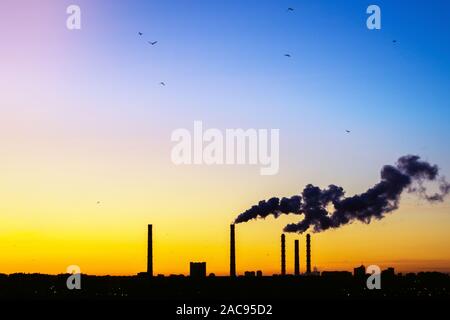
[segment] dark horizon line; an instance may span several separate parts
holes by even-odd
[[[178,273],[164,274],[160,273],[152,276],[148,276],[147,272],[139,272],[135,274],[97,274],[79,273],[84,276],[99,277],[146,277],[150,278],[167,277],[190,277],[189,273]],[[322,276],[322,273],[349,273],[354,277],[354,272],[347,270],[324,270],[310,273],[300,273],[299,275],[295,275],[295,273],[287,273],[284,275],[280,273],[264,274],[264,273],[260,276],[254,276],[255,278],[260,277],[309,277]],[[0,277],[4,276],[23,275],[31,275],[54,276],[64,276],[71,275],[71,273],[51,273],[29,272],[0,273]],[[409,274],[417,275],[423,273],[437,273],[450,275],[450,270],[444,271],[434,270],[430,269],[431,270],[400,272],[396,272],[394,276],[405,276]],[[204,276],[207,278],[212,277],[230,278],[230,275],[225,273],[221,274],[215,274],[213,271]],[[256,270],[249,270],[242,273],[236,273],[236,277],[248,277],[245,272],[256,272]],[[380,270],[385,272],[386,269]],[[370,272],[365,274],[370,275]]]

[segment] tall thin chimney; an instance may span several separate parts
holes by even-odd
[[[149,276],[153,276],[153,262],[152,235],[152,224],[149,224],[148,227],[148,243],[147,262],[147,273]]]
[[[295,255],[294,270],[295,275],[297,275],[297,277],[300,273],[299,254],[299,241],[297,238],[295,241]]]
[[[235,253],[235,226],[236,225],[232,224],[230,226],[230,277],[235,277],[236,275]]]
[[[286,273],[285,255],[285,234],[282,234],[281,237],[281,275],[285,275]]]
[[[310,234],[307,234],[306,237],[306,268],[307,268],[306,272],[307,274],[311,273],[311,251],[310,238]]]

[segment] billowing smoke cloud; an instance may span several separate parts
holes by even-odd
[[[259,218],[265,218],[270,215],[277,217],[283,214],[291,214],[304,215],[303,220],[297,223],[289,224],[284,228],[284,232],[297,232],[301,233],[311,228],[315,233],[332,228],[336,228],[357,220],[368,224],[374,219],[382,219],[384,215],[397,209],[401,194],[405,191],[417,194],[429,202],[441,202],[450,191],[450,184],[439,173],[438,167],[425,161],[421,161],[419,156],[413,155],[407,155],[399,158],[395,166],[387,165],[381,169],[381,181],[363,193],[349,197],[344,197],[345,191],[339,186],[331,185],[324,189],[308,184],[300,195],[280,199],[275,197],[268,200],[260,202],[241,214],[235,219],[235,223],[240,223]],[[436,182],[439,190],[433,194],[429,195],[425,186],[425,182]],[[334,209],[329,211],[330,207]]]

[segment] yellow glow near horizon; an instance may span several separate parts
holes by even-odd
[[[67,206],[61,204],[32,210],[25,205],[7,208],[23,218],[13,218],[13,213],[2,218],[0,229],[1,273],[26,272],[63,273],[68,265],[79,265],[83,273],[96,274],[129,275],[145,271],[146,263],[147,223],[154,224],[154,274],[188,274],[190,261],[207,261],[207,271],[222,275],[228,274],[229,258],[229,224],[232,218],[229,208],[219,208],[212,214],[217,203],[205,202],[200,206],[194,201],[188,202],[189,194],[179,196],[180,202],[174,201],[167,206],[157,201],[152,202],[150,198],[146,204],[130,206],[110,204],[103,200],[97,205],[93,198],[88,204]],[[349,270],[361,264],[376,264],[382,267],[393,266],[400,272],[427,270],[449,271],[450,261],[448,228],[450,218],[445,208],[405,206],[401,210],[369,225],[357,223],[334,230],[312,235],[312,263],[320,270]],[[264,221],[254,221],[236,226],[237,258],[237,270],[239,274],[247,270],[262,270],[264,274],[278,273],[280,266],[280,234],[283,226],[288,222],[296,221],[296,217],[287,216],[277,219],[269,218]],[[287,234],[287,271],[293,273],[293,239],[300,239],[301,268],[304,272],[304,235]],[[222,194],[224,199],[232,196]],[[63,209],[64,217],[60,216]]]
[[[207,273],[226,275],[229,270],[229,226],[238,213],[260,200],[274,196],[291,196],[309,179],[308,173],[289,165],[290,169],[270,178],[259,176],[257,167],[238,167],[175,166],[162,155],[156,156],[137,149],[125,154],[129,145],[120,143],[117,147],[124,153],[112,151],[94,140],[87,153],[62,147],[58,152],[45,145],[19,149],[3,161],[5,170],[0,183],[0,251],[0,273],[24,272],[63,273],[69,265],[79,265],[83,273],[92,274],[133,275],[146,269],[147,224],[154,224],[154,274],[188,274],[190,261],[207,261]],[[361,264],[376,264],[382,267],[393,266],[400,272],[427,270],[450,271],[449,231],[450,219],[448,202],[432,205],[417,202],[414,198],[404,197],[398,211],[368,225],[357,222],[339,229],[312,235],[312,264],[320,270],[349,270]],[[285,224],[297,221],[302,217],[284,216],[277,219],[270,218],[236,225],[237,272],[241,274],[247,270],[262,270],[264,274],[278,273],[280,268],[280,235]],[[293,238],[301,238],[301,271],[305,269],[304,236],[287,234],[287,272],[293,272]],[[369,187],[360,183],[345,186],[350,194]],[[324,174],[318,182],[334,179]]]

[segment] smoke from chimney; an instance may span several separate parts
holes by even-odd
[[[439,173],[438,167],[425,161],[421,161],[419,156],[413,155],[407,155],[399,158],[395,166],[385,164],[381,171],[381,181],[363,193],[349,197],[344,197],[345,192],[343,188],[332,184],[328,188],[322,189],[311,184],[307,185],[300,195],[296,195],[290,198],[284,198],[280,199],[275,197],[268,200],[263,200],[241,214],[235,219],[235,223],[242,223],[253,219],[264,218],[271,215],[276,218],[282,214],[288,214],[305,215],[302,221],[286,225],[283,231],[303,233],[310,228],[314,231],[318,232],[332,228],[337,228],[356,220],[369,224],[374,219],[382,219],[386,213],[392,212],[398,208],[400,197],[403,191],[411,192],[430,202],[441,202],[450,193],[450,184]],[[438,186],[438,192],[428,195],[424,182],[435,182]],[[326,210],[331,205],[335,208],[330,212]]]

